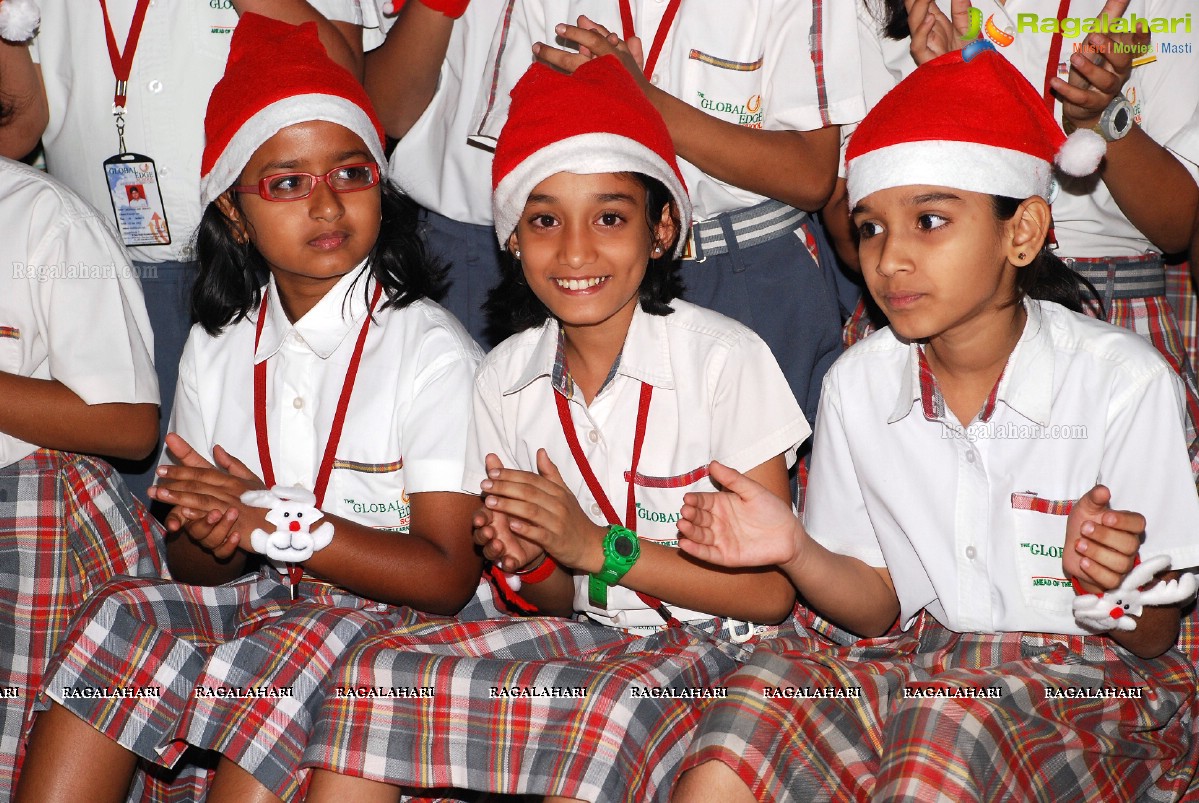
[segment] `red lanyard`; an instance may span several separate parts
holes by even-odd
[[[662,48],[681,4],[681,0],[670,0],[656,31],[649,51],[645,54],[646,58],[643,70],[646,77],[651,77]],[[623,37],[626,41],[636,35],[634,20],[630,0],[620,0],[620,9]]]
[[[123,51],[118,50],[114,32],[107,9],[106,0],[99,0],[104,17],[107,46],[116,83],[114,94],[114,114],[118,108],[123,112],[127,97],[127,88],[133,60],[141,34],[145,18],[150,4],[150,0],[138,0],[132,20],[126,43]]]
[[[1063,35],[1060,30],[1061,26],[1058,24],[1058,31],[1052,35],[1044,85],[1043,98],[1047,108],[1051,115],[1054,113],[1055,103],[1051,88],[1050,82],[1057,74],[1063,46]],[[1057,20],[1064,19],[1069,12],[1070,0],[1061,0],[1057,14]]]
[[[367,334],[374,310],[382,294],[382,286],[376,282],[375,290],[357,339],[346,373],[328,439],[317,475],[314,493],[318,510],[322,507],[337,449],[362,355]],[[256,364],[254,370],[254,423],[260,462],[265,485],[270,488],[275,485],[275,478],[268,440],[266,392],[267,377],[266,364],[268,360],[264,359]],[[256,355],[267,313],[269,289],[263,293],[255,335],[255,351]],[[289,565],[288,572],[293,584],[297,583],[303,571],[298,567]]]
[[[575,429],[569,403],[564,395],[554,390],[553,394],[563,432],[567,440],[570,450],[587,486],[610,524],[620,524],[621,520],[614,506],[600,484],[583,451]],[[625,525],[630,530],[636,530],[635,478],[646,431],[653,387],[642,381],[638,408],[627,494]],[[635,592],[644,603],[658,612],[669,625],[675,626],[679,624],[661,600],[640,592]]]

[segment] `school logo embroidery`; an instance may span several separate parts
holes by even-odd
[[[760,94],[754,94],[743,102],[725,101],[710,98],[702,92],[697,91],[699,108],[715,116],[724,116],[731,122],[744,127],[759,129],[763,127],[764,114],[763,109],[763,100]]]

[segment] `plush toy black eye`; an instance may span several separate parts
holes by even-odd
[[[290,517],[290,513],[288,512],[284,512],[284,518],[286,518]]]
[[[302,518],[303,515],[302,512],[297,512],[296,514],[296,518]]]
[[[1131,606],[1130,604],[1125,604],[1122,606],[1124,610],[1130,610]]]

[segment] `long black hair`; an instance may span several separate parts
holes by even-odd
[[[240,243],[235,233],[239,227],[214,201],[205,209],[196,236],[195,245],[200,267],[191,294],[190,308],[192,319],[214,336],[228,326],[245,318],[261,302],[261,288],[268,276],[267,264],[251,242]],[[371,274],[382,287],[385,298],[382,308],[401,308],[421,298],[438,298],[444,290],[446,268],[431,257],[419,229],[419,206],[384,178],[379,183],[381,194],[381,219],[379,235],[368,257]],[[232,195],[232,203],[237,204],[237,195]],[[367,289],[364,281],[362,289],[365,296]]]
[[[861,0],[880,24],[887,38],[897,41],[901,41],[910,37],[911,33],[909,23],[909,19],[904,0]]]
[[[650,314],[664,316],[674,311],[668,304],[682,294],[683,286],[679,274],[679,260],[672,255],[678,238],[686,234],[680,230],[681,222],[672,194],[661,181],[639,173],[630,172],[619,174],[636,180],[647,192],[646,221],[655,240],[662,209],[666,206],[675,225],[675,238],[669,243],[656,243],[662,247],[662,255],[649,260],[646,273],[639,288],[639,302],[642,310]],[[505,250],[501,257],[501,280],[491,291],[484,306],[496,335],[509,334],[540,326],[551,316],[550,311],[536,296],[526,283],[520,262]]]
[[[1030,264],[1017,270],[1016,281],[1016,303],[1026,296],[1031,298],[1055,302],[1075,312],[1083,313],[1086,306],[1095,309],[1100,319],[1104,317],[1101,297],[1092,284],[1073,270],[1054,254],[1047,241]],[[1024,200],[1004,196],[992,195],[992,207],[996,218],[1000,221],[1011,220]]]

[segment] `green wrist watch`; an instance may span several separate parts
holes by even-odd
[[[608,588],[616,585],[633,566],[640,556],[639,540],[636,533],[620,525],[610,525],[603,542],[604,561],[602,569],[597,573],[589,575],[589,600],[592,605],[599,608],[606,608]]]

